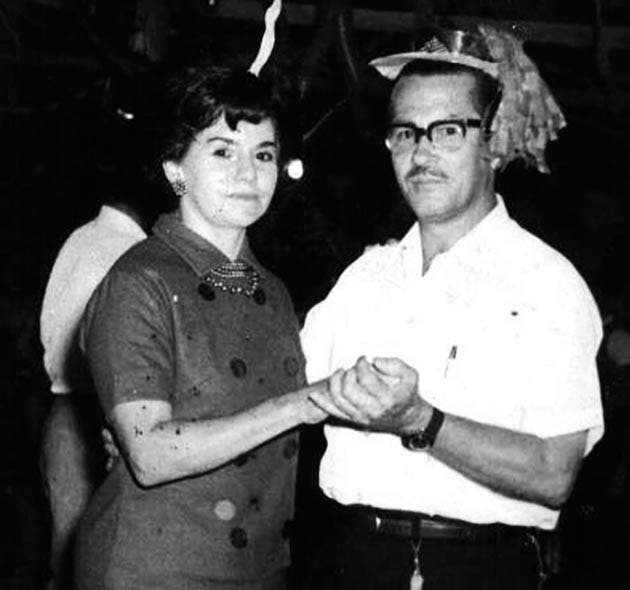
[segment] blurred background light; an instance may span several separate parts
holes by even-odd
[[[304,165],[302,160],[298,158],[290,159],[285,166],[285,170],[288,177],[294,180],[299,180],[303,177],[304,173]]]

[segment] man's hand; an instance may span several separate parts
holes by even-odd
[[[414,369],[397,358],[375,358],[372,364],[364,357],[360,357],[354,367],[347,370],[337,370],[330,378],[328,392],[316,391],[310,394],[310,398],[325,411],[342,420],[352,422],[372,430],[403,434],[414,431],[424,426],[428,419],[430,407],[418,394],[418,375]]]

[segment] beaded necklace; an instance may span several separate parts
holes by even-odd
[[[232,294],[240,294],[250,297],[256,292],[260,284],[261,278],[260,274],[250,265],[243,261],[235,261],[222,264],[211,269],[205,280],[210,285],[222,291]]]

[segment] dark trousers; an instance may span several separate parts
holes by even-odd
[[[72,588],[73,543],[79,521],[95,486],[104,478],[105,454],[100,436],[101,415],[94,401],[88,394],[71,393],[56,396],[53,403],[43,429],[41,460],[42,475],[50,506],[51,518],[51,567],[53,579],[48,586],[47,590],[66,590]]]
[[[540,544],[535,534],[523,530],[491,540],[421,539],[418,552],[421,573],[424,580],[423,590],[536,590],[542,587],[542,570]],[[301,588],[312,590],[409,590],[414,564],[414,546],[412,539],[394,535],[361,530],[338,518],[330,521],[331,527],[322,544],[322,556],[317,566],[306,572]]]

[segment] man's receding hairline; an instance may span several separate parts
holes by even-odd
[[[466,76],[472,78],[476,85],[478,84],[478,80],[474,72],[470,71],[454,71],[432,72],[418,72],[410,71],[412,72],[402,73],[395,81],[391,93],[392,96],[403,80],[415,77],[421,78],[446,77],[459,77]]]
[[[468,92],[477,111],[480,111],[480,104],[481,100],[480,93],[480,86],[481,82],[477,77],[473,71],[459,71],[427,72],[428,73],[411,71],[411,72],[401,74],[395,81],[389,97],[389,105],[388,109],[391,116],[394,98],[402,81],[408,79],[415,77],[426,79],[436,77],[463,77],[467,76],[472,79],[473,85],[469,88]]]

